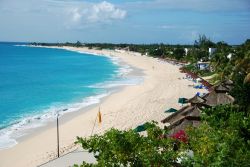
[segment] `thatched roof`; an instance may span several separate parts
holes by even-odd
[[[234,98],[230,95],[226,93],[219,93],[215,91],[217,90],[214,90],[212,91],[204,97],[205,101],[205,104],[209,106],[214,106],[222,104],[230,104],[234,102]]]
[[[215,85],[214,89],[216,92],[221,93],[229,92],[229,88],[228,88],[225,86],[221,84],[220,84],[216,86]]]
[[[232,90],[232,89],[234,85],[233,81],[229,80],[226,80],[221,83],[221,84],[229,90],[229,91]]]
[[[199,107],[197,106],[193,106],[189,108],[182,112],[182,115],[189,116],[200,116],[201,111]]]
[[[182,108],[168,117],[161,121],[163,123],[167,123],[167,122],[171,124],[174,122],[175,122],[188,116],[200,116],[201,111],[198,106],[186,106]]]
[[[175,112],[161,121],[163,123],[169,122],[169,120],[174,119],[178,116],[184,111],[191,106],[185,106],[183,107],[179,110]]]
[[[188,102],[192,104],[200,104],[205,102],[205,100],[199,96],[197,95],[193,96],[195,97],[189,99]]]
[[[184,130],[189,126],[198,127],[200,123],[201,118],[198,116],[186,116],[174,122],[168,126],[168,129],[170,129],[172,133],[178,132],[180,130]]]
[[[161,121],[164,123],[166,123],[167,122],[171,124],[168,127],[168,129],[170,129],[172,133],[176,132],[180,130],[184,130],[186,127],[191,126],[197,127],[200,123],[200,117],[201,111],[197,104],[194,106],[186,106],[182,108],[178,111],[170,116],[163,120]]]
[[[232,80],[228,79],[229,80],[224,80],[222,83],[222,84],[227,85],[233,85],[234,83]]]
[[[177,132],[176,131],[182,130],[189,126],[197,127],[200,123],[201,106],[202,107],[210,107],[222,104],[229,104],[234,102],[234,98],[230,95],[228,93],[230,89],[230,88],[226,86],[232,86],[233,83],[230,81],[225,81],[224,83],[216,86],[213,86],[211,92],[202,97],[196,95],[188,100],[187,101],[187,102],[192,104],[188,106],[185,106],[160,122],[165,123],[170,123],[170,126],[167,127],[173,132]]]

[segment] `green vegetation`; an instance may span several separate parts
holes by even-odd
[[[88,139],[79,138],[77,143],[81,144],[83,148],[88,150],[94,154],[99,164],[88,164],[83,162],[82,166],[139,166],[164,166],[166,167],[170,166],[174,166],[176,162],[176,158],[178,157],[178,152],[175,151],[173,146],[176,141],[170,138],[164,138],[164,135],[167,131],[159,128],[155,123],[147,123],[147,136],[142,136],[133,130],[125,131],[121,131],[114,129],[109,130],[105,134],[101,136],[95,135]]]
[[[147,136],[140,135],[133,130],[125,131],[121,131],[114,129],[109,130],[105,134],[100,136],[96,135],[88,139],[86,138],[78,138],[77,143],[81,144],[83,148],[94,154],[97,160],[97,164],[90,164],[83,162],[81,166],[133,166],[131,167],[150,166],[164,167],[171,166],[195,166],[199,167],[208,166],[218,167],[231,166],[236,166],[247,167],[250,163],[250,114],[240,107],[231,105],[224,105],[204,110],[202,117],[202,124],[197,128],[193,128],[191,127],[186,131],[188,135],[188,142],[184,142],[167,135],[168,131],[164,129],[161,129],[153,123],[147,124],[150,125],[147,129]],[[193,152],[193,156],[190,156],[186,153],[191,149]]]
[[[189,158],[181,165],[186,166],[214,166],[218,167],[231,166],[240,166],[245,167],[249,166],[250,162],[250,118],[249,113],[244,112],[242,108],[235,106],[227,105],[222,106],[218,106],[214,108],[204,110],[203,120],[201,125],[197,128],[192,128],[188,130],[189,138],[190,149],[194,152],[194,158]]]

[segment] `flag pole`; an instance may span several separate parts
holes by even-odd
[[[58,116],[59,118],[59,113],[57,113],[57,156],[59,159],[59,121]]]
[[[99,110],[96,116],[94,124],[92,129],[91,136],[92,136],[96,123],[97,119],[98,119],[99,124],[101,120],[100,119],[100,115],[101,117],[100,112],[100,108],[99,106]]]

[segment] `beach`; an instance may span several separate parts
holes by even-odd
[[[101,134],[111,128],[117,128],[123,130],[137,127],[139,125],[152,120],[159,122],[170,114],[164,112],[166,109],[173,108],[179,109],[178,98],[183,97],[189,98],[195,95],[197,90],[189,86],[194,83],[185,79],[184,80],[185,74],[179,72],[179,66],[168,63],[158,59],[146,56],[143,56],[137,53],[125,51],[103,50],[99,50],[84,48],[63,47],[62,49],[91,53],[99,55],[107,55],[115,58],[119,58],[123,63],[140,70],[143,80],[140,84],[124,86],[120,90],[115,92],[101,100],[101,103],[91,107],[81,109],[76,112],[63,115],[60,119],[60,149],[61,155],[76,148],[73,143],[76,139],[76,136],[90,136],[93,129],[93,134]],[[5,150],[0,150],[0,166],[2,167],[8,166],[31,167],[39,165],[48,161],[56,157],[57,150],[56,139],[56,123],[54,122],[44,127],[38,129],[20,140],[16,146]],[[98,123],[94,126],[99,107],[102,115],[102,122]],[[199,90],[200,93],[205,90]]]

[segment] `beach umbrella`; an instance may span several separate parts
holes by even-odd
[[[170,112],[176,112],[177,110],[173,108],[169,108],[171,109],[166,110],[165,113]]]
[[[178,103],[184,104],[188,102],[186,101],[189,99],[185,98],[179,98],[178,101]]]
[[[134,130],[136,132],[141,132],[146,130],[145,124],[137,126]]]
[[[200,92],[198,92],[197,91],[196,96],[200,96]]]

